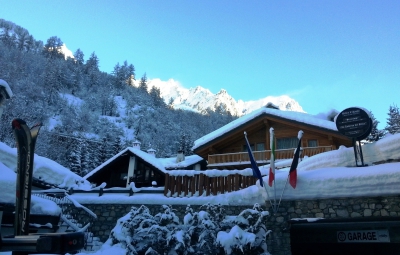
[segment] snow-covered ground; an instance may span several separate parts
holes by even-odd
[[[376,165],[374,163],[392,159],[400,160],[400,134],[389,135],[374,143],[362,145],[364,161],[368,166],[356,168],[355,163],[353,148],[346,148],[342,147],[337,150],[324,153],[311,157],[305,157],[298,165],[298,178],[296,190],[285,184],[290,170],[286,167],[276,171],[275,187],[266,186],[270,196],[275,193],[282,196],[282,200],[343,197],[350,196],[354,197],[361,196],[379,196],[399,194],[400,176],[400,162],[380,164]],[[161,194],[137,194],[131,197],[116,194],[99,197],[95,195],[73,195],[74,199],[81,203],[108,203],[163,204],[192,204],[219,203],[223,205],[238,204],[251,206],[257,203],[263,204],[268,198],[265,189],[258,184],[245,189],[227,194],[205,197],[188,197],[180,198],[166,197]],[[67,169],[48,159],[35,155],[34,176],[56,185],[69,188],[76,188],[89,189],[90,185],[86,180],[74,174]],[[0,202],[11,202],[15,200],[16,158],[16,150],[0,142],[0,195]],[[125,254],[126,250],[118,246],[106,245],[95,254]],[[265,184],[268,182],[269,165],[260,167]],[[45,212],[47,205],[41,206],[42,201],[33,201],[33,205]],[[276,164],[287,165],[291,162],[280,161]],[[209,170],[215,175],[217,170]],[[244,171],[252,171],[248,169]]]

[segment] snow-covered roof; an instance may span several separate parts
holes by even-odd
[[[337,132],[336,124],[332,121],[328,120],[324,115],[311,115],[306,113],[290,111],[284,111],[265,107],[263,107],[239,118],[212,132],[194,141],[194,145],[191,150],[194,150],[207,143],[229,132],[262,115],[267,115],[281,118],[313,126],[331,131]]]
[[[165,173],[166,171],[165,167],[163,165],[159,159],[154,157],[154,155],[148,153],[140,150],[139,148],[129,147],[126,148],[103,163],[87,174],[82,178],[86,179],[96,173],[104,167],[110,163],[123,154],[129,151],[130,152],[161,171]]]
[[[91,188],[90,183],[84,179],[58,163],[47,158],[35,154],[34,158],[33,171],[33,177],[40,180],[44,181],[49,184],[56,186],[60,188],[69,189],[78,189],[87,190]],[[17,149],[8,147],[5,143],[0,142],[0,162],[3,164],[0,164],[0,171],[1,175],[6,174],[5,171],[9,171],[14,173],[11,178],[13,179],[12,185],[15,187],[15,173],[17,169]],[[9,188],[15,192],[15,188],[14,189],[9,185],[2,188]],[[2,184],[0,180],[0,188]],[[5,195],[1,191],[0,194]]]
[[[197,155],[191,155],[189,156],[185,156],[185,158],[183,161],[176,163],[176,157],[166,158],[159,158],[159,159],[166,169],[180,169],[185,168],[189,166],[197,163],[204,159],[203,158]]]
[[[142,151],[138,148],[132,147],[128,147],[123,150],[97,167],[82,178],[86,179],[88,178],[113,161],[120,156],[128,151],[139,157],[156,168],[165,173],[168,171],[165,169],[175,169],[184,168],[191,165],[195,164],[203,160],[200,156],[196,155],[186,156],[184,161],[176,163],[176,157],[166,158],[157,158],[152,154]]]

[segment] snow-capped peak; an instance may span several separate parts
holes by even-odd
[[[216,94],[214,94],[209,90],[200,86],[197,86],[193,88],[186,89],[177,81],[173,79],[169,79],[168,81],[163,81],[157,78],[157,79],[148,79],[148,90],[150,91],[153,86],[159,89],[161,96],[168,105],[172,102],[172,106],[177,109],[193,110],[200,113],[204,113],[208,110],[217,111],[228,112],[233,115],[240,116],[249,113],[270,103],[277,106],[282,110],[304,112],[298,102],[286,95],[276,97],[272,96],[268,96],[254,101],[247,101],[239,100],[237,101],[228,94],[227,90],[222,89]]]

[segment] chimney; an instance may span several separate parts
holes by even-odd
[[[133,148],[139,149],[140,151],[140,145],[141,143],[136,139],[133,143]]]
[[[147,153],[155,157],[155,154],[156,150],[151,148],[147,150]]]
[[[185,157],[182,150],[179,150],[177,154],[176,160],[176,164],[177,163],[181,162],[185,160]]]

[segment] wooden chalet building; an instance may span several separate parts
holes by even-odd
[[[133,145],[133,147],[129,147],[123,150],[93,170],[83,177],[96,186],[106,183],[105,188],[111,188],[118,187],[125,188],[129,187],[130,183],[134,182],[137,188],[157,186],[155,187],[163,187],[165,183],[165,174],[171,170],[206,170],[206,163],[204,159],[197,155],[187,156],[185,160],[183,154],[173,158],[156,158],[154,149],[149,149],[146,153],[140,149],[140,142],[136,141]],[[153,185],[154,180],[158,185]]]
[[[299,130],[303,130],[304,134],[302,140],[302,156],[312,156],[316,154],[336,149],[342,145],[348,147],[352,146],[352,141],[347,137],[339,133],[333,120],[335,113],[325,118],[321,118],[301,112],[285,111],[280,110],[272,105],[267,105],[236,120],[195,141],[192,149],[194,153],[202,157],[208,161],[208,169],[242,169],[251,167],[245,141],[244,132],[246,132],[250,144],[256,161],[259,165],[269,163],[270,157],[270,128],[273,127],[275,135],[275,155],[276,159],[289,159],[293,157],[294,151],[298,143],[297,135]]]
[[[150,149],[147,153],[140,149],[140,142],[137,141],[133,143],[133,147],[129,147],[123,150],[93,170],[83,177],[93,184],[97,186],[101,185],[104,181],[107,184],[105,188],[120,187],[124,188],[129,187],[130,182],[134,181],[137,188],[144,187],[151,187],[153,180],[157,182],[157,186],[164,186],[165,178],[165,173],[166,171],[163,165],[155,157],[154,150]]]

